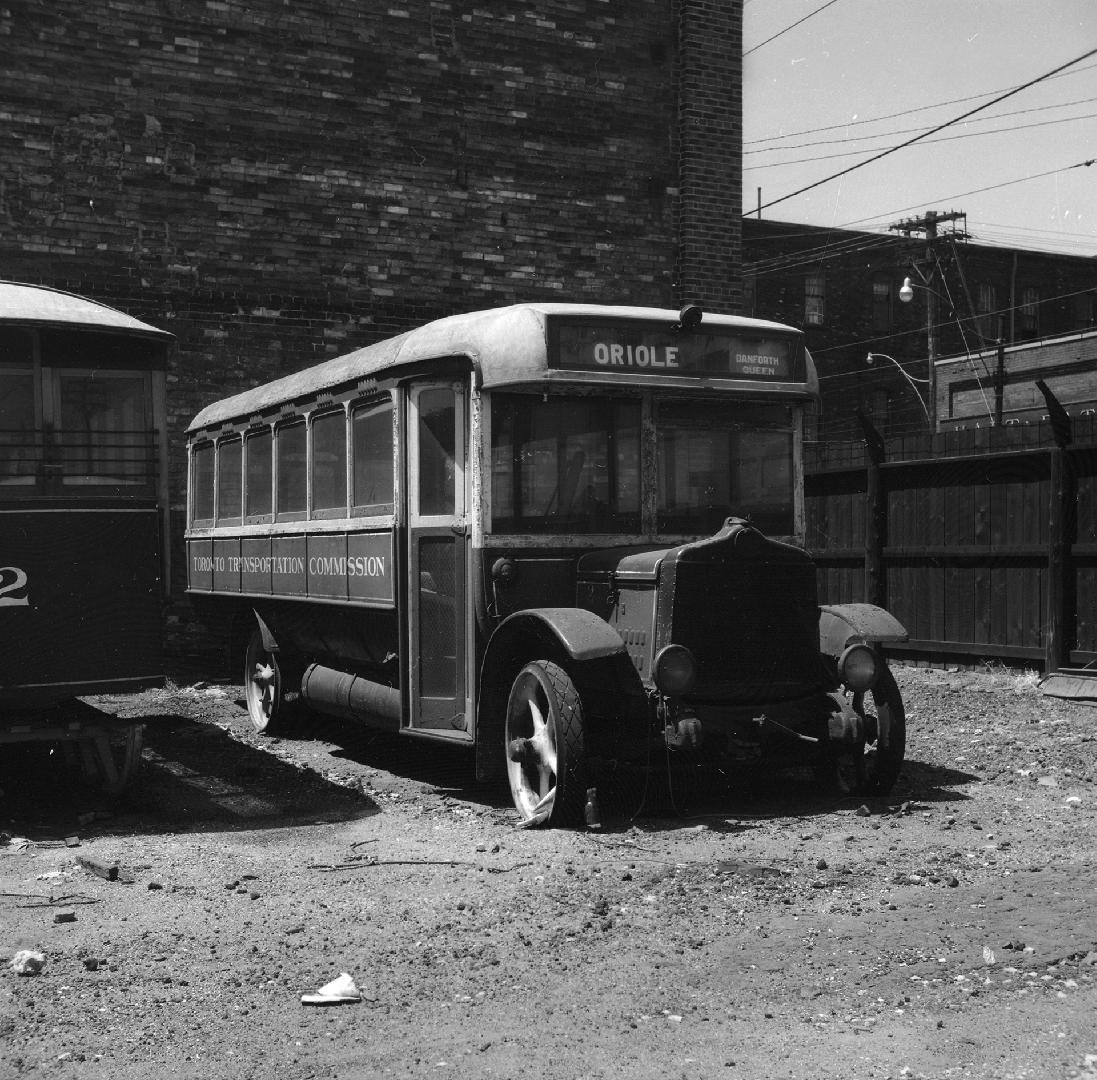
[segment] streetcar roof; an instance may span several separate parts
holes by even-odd
[[[95,330],[132,332],[170,340],[173,335],[136,319],[114,308],[78,295],[40,285],[0,281],[0,324],[30,324],[44,326],[81,327]]]
[[[679,322],[680,312],[664,308],[564,303],[525,303],[449,316],[216,402],[203,409],[188,426],[190,431],[267,412],[284,404],[404,366],[447,357],[468,357],[484,388],[538,383],[565,373],[548,371],[546,319],[551,316],[660,321],[672,326]],[[774,322],[705,312],[702,325],[707,328],[719,327],[759,333],[772,332],[784,337],[801,335],[797,329]],[[807,363],[807,394],[817,395],[817,380],[809,356]]]

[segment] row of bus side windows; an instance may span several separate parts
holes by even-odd
[[[359,513],[380,515],[393,513],[393,410],[391,401],[356,406],[350,411],[349,466],[348,470],[348,413],[342,409],[316,413],[308,420],[296,419],[221,440],[197,444],[192,455],[192,520],[228,524],[279,519],[300,520],[311,514],[321,517],[344,516],[349,508]]]

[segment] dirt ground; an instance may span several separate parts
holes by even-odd
[[[1097,1077],[1097,905],[1094,892],[1097,709],[1041,696],[1030,676],[1003,670],[974,673],[898,668],[909,717],[908,762],[893,796],[868,802],[828,795],[806,777],[737,779],[698,798],[663,781],[623,783],[598,832],[519,830],[506,792],[476,786],[466,757],[316,718],[293,736],[271,741],[251,734],[239,687],[197,686],[96,703],[100,708],[147,720],[143,767],[122,797],[111,801],[77,780],[55,753],[4,750],[0,766],[0,1078],[341,1077],[739,1078]],[[343,972],[354,976],[362,1002],[310,1008],[299,997]],[[6,961],[24,948],[42,952],[46,963],[38,975],[16,975]],[[119,881],[91,874],[78,859],[119,868]]]

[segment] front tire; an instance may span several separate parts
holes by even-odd
[[[245,652],[244,673],[245,700],[252,725],[256,733],[271,735],[276,733],[280,723],[284,720],[285,706],[282,681],[282,675],[276,654],[266,649],[260,630],[256,627],[252,632]]]
[[[865,717],[870,727],[875,726],[876,737],[866,744],[862,773],[862,790],[865,794],[884,795],[890,793],[900,775],[905,756],[906,729],[905,724],[905,711],[900,691],[891,671],[885,667],[872,691],[873,709],[865,709],[863,700],[859,709],[857,700],[854,705]],[[875,725],[871,723],[875,714]]]
[[[586,796],[582,702],[573,681],[563,668],[550,660],[536,660],[523,667],[512,685],[507,705],[505,743],[508,777],[513,800],[523,822],[530,825],[574,826],[582,823]]]
[[[898,686],[890,670],[884,667],[871,693],[871,703],[862,692],[854,696],[853,707],[862,717],[866,731],[865,740],[838,754],[835,760],[835,772],[839,789],[846,794],[884,796],[891,792],[900,774],[905,756],[905,710]]]

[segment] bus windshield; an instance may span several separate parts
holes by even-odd
[[[792,422],[786,406],[692,403],[663,403],[657,413],[657,531],[661,533],[708,533],[717,530],[729,515],[748,517],[758,528],[773,535],[793,534]]]
[[[641,403],[637,398],[598,396],[554,396],[546,400],[534,395],[495,394],[492,405],[492,531],[498,533],[634,534],[653,530],[661,534],[706,534],[716,531],[729,515],[748,516],[763,530],[787,536],[793,532],[792,418],[787,406],[687,401],[663,402],[655,409],[656,485],[656,522],[642,522]]]
[[[497,532],[634,533],[640,531],[640,400],[560,396],[544,400],[532,395],[495,394],[492,411],[492,528]]]

